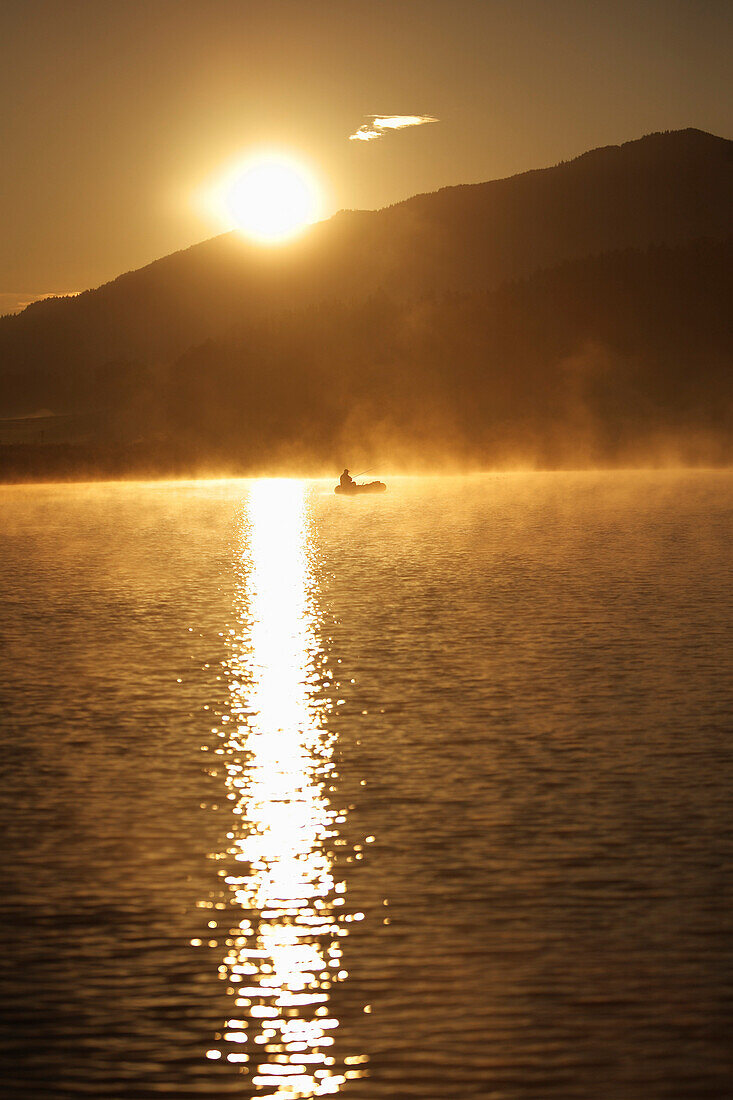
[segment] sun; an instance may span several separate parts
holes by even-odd
[[[319,204],[319,193],[314,179],[309,171],[288,157],[265,154],[236,165],[215,188],[211,197],[218,216],[230,228],[236,228],[252,239],[264,244],[274,244],[285,241],[294,236],[317,218]]]

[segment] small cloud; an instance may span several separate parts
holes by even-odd
[[[368,116],[371,121],[362,125],[356,132],[349,136],[349,140],[364,141],[370,141],[383,136],[384,132],[438,122],[437,118],[425,115],[394,115],[390,116],[372,115]]]
[[[353,134],[349,136],[349,140],[365,141],[369,141],[382,136],[382,132],[377,130],[370,129],[368,126],[363,126]]]

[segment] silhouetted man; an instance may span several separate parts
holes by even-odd
[[[340,477],[340,484],[342,488],[347,488],[352,486],[355,484],[349,473],[348,469],[344,469],[344,470]]]

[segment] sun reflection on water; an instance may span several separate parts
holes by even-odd
[[[332,852],[344,812],[331,805],[334,737],[323,722],[330,704],[316,695],[323,662],[312,609],[313,563],[309,550],[304,484],[290,481],[253,482],[237,551],[236,621],[229,635],[230,652],[225,667],[230,693],[230,714],[224,715],[219,752],[225,766],[224,778],[233,817],[227,850],[214,856],[225,864],[221,874],[229,893],[230,927],[226,954],[219,969],[233,1001],[231,1014],[209,1058],[225,1058],[250,1074],[256,1094],[285,1100],[336,1094],[349,1077],[363,1076],[362,1057],[350,1058],[340,1068],[334,1053],[334,1030],[339,1026],[329,1007],[331,987],[348,976],[342,968],[340,939],[347,934],[343,914],[345,883],[334,878]]]

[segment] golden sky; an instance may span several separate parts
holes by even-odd
[[[321,182],[323,217],[340,208],[378,207],[449,184],[481,181],[555,163],[593,147],[629,140],[647,132],[693,126],[730,137],[733,129],[729,76],[733,20],[730,3],[711,0],[259,0],[2,0],[0,21],[0,313],[42,294],[78,291],[221,231],[222,226],[194,198],[238,159],[271,148],[298,159]]]

